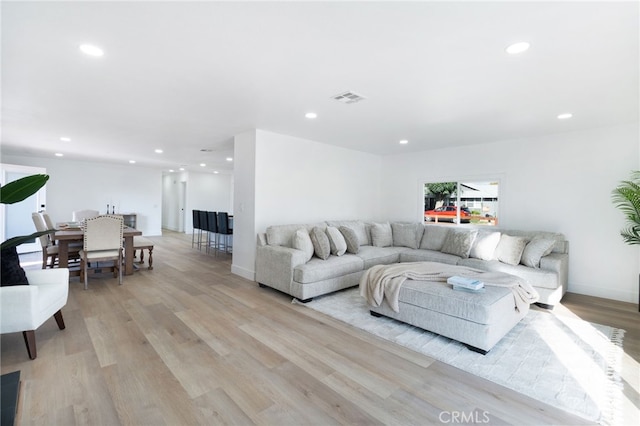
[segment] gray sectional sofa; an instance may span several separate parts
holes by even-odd
[[[321,295],[357,285],[364,271],[374,265],[407,262],[427,261],[466,266],[486,271],[500,271],[521,277],[534,287],[540,295],[538,305],[549,308],[558,303],[566,291],[568,275],[568,243],[562,234],[552,232],[507,230],[493,227],[479,228],[460,226],[397,222],[374,223],[356,220],[270,226],[259,235],[256,257],[256,281],[262,286],[268,286],[288,294],[304,302]],[[327,256],[327,242],[322,234],[329,236],[329,253]]]

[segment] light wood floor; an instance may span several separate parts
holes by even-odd
[[[139,425],[256,424],[273,425],[388,424],[399,425],[454,424],[453,413],[474,413],[475,424],[574,424],[586,424],[583,420],[492,383],[377,338],[290,301],[290,297],[230,274],[231,257],[227,255],[212,256],[191,248],[190,236],[169,232],[155,239],[154,270],[142,269],[125,279],[122,287],[110,276],[91,276],[87,292],[76,277],[71,280],[69,301],[63,312],[67,328],[61,332],[52,318],[36,331],[38,359],[29,361],[21,333],[1,335],[1,373],[21,370],[23,382],[18,418],[19,424],[68,425]],[[567,295],[563,306],[553,311],[558,315],[577,315],[585,319],[626,329],[625,344],[625,424],[638,424],[640,339],[638,306],[578,295]],[[34,262],[28,268],[39,268],[40,254],[23,257]]]

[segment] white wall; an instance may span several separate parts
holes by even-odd
[[[46,210],[55,222],[71,220],[73,210],[92,209],[105,213],[108,204],[116,206],[116,213],[137,213],[137,227],[146,235],[161,235],[162,171],[131,165],[117,165],[46,158],[10,156],[3,156],[2,161],[6,163],[46,168],[50,178],[46,185],[47,195]]]
[[[379,156],[346,149],[308,140],[256,129],[254,136],[251,132],[236,138],[236,143],[242,144],[241,148],[236,147],[235,171],[238,175],[235,194],[237,207],[244,203],[245,214],[250,214],[250,208],[254,210],[253,224],[246,224],[252,229],[243,229],[238,221],[234,226],[234,242],[233,271],[244,270],[243,276],[253,279],[255,256],[256,233],[265,231],[267,226],[278,224],[307,223],[335,219],[363,219],[372,220],[378,218],[380,194],[380,168],[381,160]],[[255,181],[240,180],[240,172],[247,172],[252,160],[251,155],[255,158]],[[242,217],[243,212],[236,212]],[[244,161],[241,156],[248,157]]]
[[[501,177],[500,196],[500,226],[506,228],[555,231],[565,234],[570,244],[570,264],[569,291],[584,294],[637,303],[640,248],[625,245],[618,233],[624,224],[624,216],[611,204],[611,192],[620,180],[628,178],[630,171],[640,169],[639,125],[628,125],[581,132],[561,133],[535,138],[505,141],[475,146],[470,146],[382,157],[382,215],[391,220],[421,220],[421,184],[427,181],[448,178],[454,179],[493,176]]]
[[[185,230],[186,233],[191,233],[193,229],[192,210],[198,210],[222,212],[233,214],[233,176],[225,174],[219,174],[188,172],[180,175],[178,179],[186,183]]]

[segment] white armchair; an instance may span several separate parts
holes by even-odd
[[[32,270],[25,270],[29,285],[6,286],[0,288],[0,334],[22,332],[30,359],[35,359],[37,355],[35,339],[35,330],[53,315],[60,330],[65,328],[61,310],[67,303],[69,284],[69,271],[66,267],[58,269]]]

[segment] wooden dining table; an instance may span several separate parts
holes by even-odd
[[[53,234],[53,238],[58,246],[58,263],[60,268],[64,268],[68,267],[69,257],[69,244],[73,242],[82,242],[84,235],[83,229],[78,228],[60,229]],[[125,275],[130,275],[134,273],[134,258],[133,237],[142,235],[142,232],[133,228],[125,226],[123,231],[124,243],[124,258],[125,266],[123,271]],[[73,270],[69,272],[73,275],[79,275],[79,271],[72,274]]]

